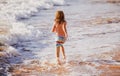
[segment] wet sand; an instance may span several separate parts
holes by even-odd
[[[65,64],[63,61],[61,65],[57,65],[55,61],[55,60],[50,59],[50,63],[49,61],[44,61],[37,59],[28,59],[28,60],[27,64],[21,62],[21,63],[12,64],[9,68],[8,72],[10,72],[12,76],[116,76],[120,76],[120,47],[119,49],[120,44],[117,44],[120,42],[113,43],[115,44],[109,44],[114,46],[116,47],[111,50],[106,50],[106,51],[89,54],[86,56],[85,57],[89,59],[85,60],[82,60],[82,58],[83,58],[81,53],[74,55],[73,54],[66,56],[69,58]],[[116,17],[106,17],[102,16],[98,17],[99,16],[86,20],[75,20],[73,21],[71,25],[75,24],[73,22],[77,22],[78,24],[82,24],[88,27],[94,28],[94,26],[104,26],[108,25],[116,24],[117,27],[120,23],[120,15],[117,11],[117,15],[114,16]],[[95,38],[103,37],[107,34],[113,34],[120,33],[120,32],[119,28],[117,31],[111,31],[96,33],[89,34],[91,33],[84,34],[85,37],[97,37]],[[0,45],[0,59],[1,57],[0,62],[3,64],[8,64],[9,66],[9,59],[6,58],[6,54],[4,54],[5,50],[6,47]],[[82,44],[80,44],[76,42],[75,44],[74,41],[69,41],[67,45],[68,48],[72,49],[72,51],[75,51],[78,46]],[[79,25],[75,25],[74,28],[72,25],[72,28],[78,30],[73,33],[78,33],[74,35],[77,37],[72,39],[76,39],[75,41],[82,39],[78,36],[81,36],[79,28],[80,27]],[[0,33],[1,35],[5,35],[9,32],[7,28],[0,28]],[[112,46],[97,46],[99,47],[94,49],[102,48],[101,49],[108,47],[108,48]],[[106,0],[110,3],[114,3],[118,2],[119,4],[119,1]],[[109,14],[112,15],[115,13],[111,12],[110,14],[110,12],[103,15]],[[26,52],[31,53],[30,51],[26,51]],[[69,43],[72,42],[73,44],[73,45]],[[5,71],[4,70],[0,70],[1,71]],[[88,51],[90,51],[89,49]],[[103,50],[99,50],[101,51]],[[3,73],[5,72],[1,72]],[[80,74],[81,72],[81,75]]]
[[[78,71],[84,73],[83,75],[87,74],[89,71],[90,75],[91,76],[109,76],[107,75],[112,76],[119,76],[120,74],[120,56],[119,58],[120,53],[119,50],[116,50],[112,51],[104,53],[97,55],[98,54],[90,56],[90,57],[94,57],[92,58],[97,57],[102,58],[103,55],[103,57],[106,56],[111,56],[114,52],[114,56],[112,56],[113,60],[101,60],[85,61],[81,61],[77,60],[79,61],[73,60],[70,61],[66,64],[58,65],[54,63],[44,62],[45,63],[40,62],[37,60],[31,60],[31,63],[28,65],[19,64],[14,66],[13,67],[10,71],[11,72],[13,76],[30,76],[31,74],[37,76],[42,76],[46,75],[55,76],[53,75],[62,76],[74,76],[70,74],[72,73],[70,72],[73,72],[73,69],[76,73]],[[90,67],[96,69],[96,71],[93,70],[93,72],[90,68]],[[81,57],[77,57],[78,59]],[[100,65],[96,65],[96,63],[98,64]],[[89,65],[89,69],[88,67]],[[115,61],[117,62],[114,62]],[[95,74],[96,73],[98,74]]]

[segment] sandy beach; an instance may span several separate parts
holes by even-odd
[[[64,0],[58,1],[50,0],[52,1],[38,0],[39,1],[34,3],[33,0],[28,1],[20,0],[11,1],[5,0],[6,1],[1,0],[0,2],[0,6],[5,8],[0,8],[0,17],[3,19],[0,19],[0,76],[120,76],[120,12],[120,0],[71,0]],[[54,38],[55,36],[51,31],[51,29],[53,25],[54,15],[56,11],[57,10],[63,10],[65,13],[66,19],[67,21],[68,39],[64,45],[67,58],[66,62],[63,61],[62,57],[60,57],[61,61],[61,65],[56,64],[55,53],[55,42]],[[27,2],[29,4],[24,4]],[[16,6],[16,8],[12,7]],[[8,9],[7,11],[5,10]]]

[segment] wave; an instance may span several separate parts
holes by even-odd
[[[21,39],[24,40],[28,40],[32,38],[33,37],[35,37],[39,35],[37,34],[41,35],[41,32],[36,29],[32,26],[26,26],[23,22],[22,24],[19,20],[19,18],[24,18],[22,19],[26,18],[24,19],[31,17],[32,14],[33,16],[36,12],[40,12],[40,10],[46,9],[50,9],[57,5],[57,6],[60,5],[64,5],[65,3],[65,1],[63,0],[0,0],[0,26],[3,26],[5,27],[3,28],[5,29],[9,32],[6,33],[8,33],[7,35],[5,34],[0,36],[0,39],[4,41],[8,41],[9,43],[13,43],[13,44],[17,42],[17,41]],[[2,29],[4,29],[2,28],[0,27],[0,32],[1,30]]]
[[[15,19],[17,17],[29,17],[30,15],[36,13],[34,12],[38,12],[38,8],[41,9],[49,9],[53,7],[55,5],[64,5],[65,3],[65,1],[63,0],[57,1],[59,0],[4,0],[0,1],[0,8],[1,6],[0,10],[1,12],[0,13],[0,17],[5,18],[9,18],[11,21],[11,19]]]
[[[12,63],[16,62],[17,58],[20,58],[15,56],[19,56],[20,54],[19,50],[16,46],[20,45],[18,44],[24,41],[32,41],[39,40],[36,38],[40,38],[42,36],[42,32],[36,28],[33,27],[35,26],[29,25],[29,26],[19,21],[19,18],[27,18],[32,17],[30,16],[36,14],[36,12],[40,12],[40,10],[46,9],[50,9],[57,5],[57,6],[60,5],[64,5],[65,3],[65,1],[63,0],[57,1],[59,0],[0,0],[0,43],[1,43],[5,44],[4,48],[2,48],[3,46],[0,45],[0,49],[1,53],[0,52],[0,57],[4,57],[0,59],[0,69],[1,67],[0,72],[0,74],[6,76],[9,74],[8,69],[9,71],[10,63],[12,62]],[[8,61],[11,61],[11,62],[7,62],[8,60],[9,59],[12,59]],[[20,61],[20,60],[21,59],[17,60]],[[7,60],[6,57],[8,58]]]

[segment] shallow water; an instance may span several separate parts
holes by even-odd
[[[40,10],[28,18],[21,18],[16,20],[20,21],[15,25],[22,24],[20,26],[16,26],[12,31],[14,32],[18,30],[20,29],[18,28],[24,28],[15,34],[12,34],[12,38],[10,39],[8,43],[17,50],[20,54],[18,57],[14,57],[10,59],[10,61],[14,69],[11,73],[16,76],[18,75],[25,76],[77,76],[101,76],[102,73],[105,76],[110,71],[106,69],[111,69],[112,74],[114,70],[119,72],[113,75],[120,75],[120,69],[119,71],[120,62],[115,60],[113,56],[118,55],[112,51],[114,51],[119,50],[120,36],[120,25],[119,27],[120,21],[120,13],[119,15],[120,10],[119,6],[115,5],[116,4],[104,3],[96,3],[91,0],[75,0],[77,1],[66,0],[66,1],[65,5],[61,6],[55,6],[48,10]],[[55,54],[54,56],[55,51],[54,34],[50,32],[53,25],[54,15],[55,11],[60,9],[64,10],[67,22],[68,31],[69,37],[67,41],[64,45],[65,45],[65,49],[67,58],[66,64],[62,61],[62,65],[56,65]],[[119,21],[115,22],[114,23],[114,18]],[[21,31],[25,32],[24,34],[20,34],[22,33]],[[112,69],[114,67],[117,69]],[[107,71],[105,74],[103,72]],[[62,60],[62,56],[61,59]]]

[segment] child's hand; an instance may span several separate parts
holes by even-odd
[[[68,37],[67,35],[65,38],[65,42],[68,38]]]
[[[68,36],[67,33],[65,37],[67,40]]]

